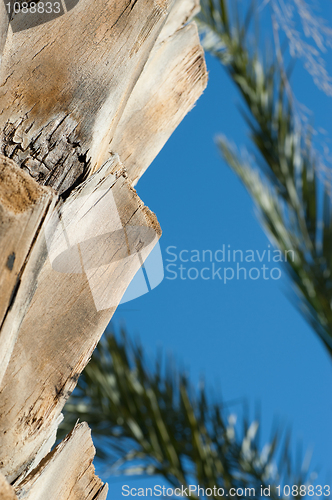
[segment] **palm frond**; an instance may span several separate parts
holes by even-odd
[[[250,137],[255,149],[250,161],[243,161],[222,136],[217,142],[224,159],[240,178],[256,203],[263,224],[268,234],[282,251],[293,250],[295,258],[287,260],[286,267],[302,300],[301,310],[320,337],[330,354],[332,354],[332,257],[332,203],[329,183],[324,178],[312,144],[310,129],[298,120],[286,76],[276,57],[268,63],[264,63],[259,51],[257,42],[251,51],[245,41],[248,28],[248,18],[241,22],[237,19],[231,22],[229,15],[224,25],[222,19],[229,2],[225,0],[212,1],[202,0],[202,11],[198,19],[205,48],[218,58],[240,91],[245,107],[243,113],[250,130]],[[249,18],[254,16],[252,7],[249,12]]]
[[[113,472],[161,475],[172,485],[177,487],[192,484],[192,479],[203,488],[221,487],[227,492],[232,488],[255,488],[255,498],[260,497],[260,487],[271,485],[271,497],[277,499],[278,495],[273,485],[282,483],[302,485],[309,481],[308,470],[295,465],[290,455],[290,445],[286,435],[282,437],[281,428],[274,428],[270,443],[260,447],[258,435],[260,424],[258,420],[250,421],[245,415],[241,424],[235,425],[235,419],[219,400],[211,402],[204,387],[194,390],[185,374],[167,363],[165,368],[160,358],[153,369],[148,363],[139,344],[131,342],[123,331],[120,338],[107,331],[96,349],[90,362],[80,378],[76,389],[65,407],[65,417],[61,432],[69,431],[77,419],[87,420],[92,430],[98,455],[113,465]],[[280,458],[279,469],[275,466]]]

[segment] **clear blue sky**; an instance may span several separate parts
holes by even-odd
[[[332,364],[319,340],[289,300],[290,285],[284,273],[280,280],[233,280],[226,284],[217,279],[213,280],[170,280],[171,274],[165,271],[165,279],[159,286],[146,295],[119,307],[114,317],[115,327],[124,322],[130,335],[139,337],[152,360],[160,346],[166,353],[172,353],[177,361],[188,370],[194,384],[204,375],[207,385],[221,390],[224,400],[247,399],[253,411],[256,402],[261,402],[264,437],[268,437],[273,418],[277,416],[292,427],[294,437],[303,440],[304,448],[313,447],[313,464],[322,467],[321,481],[325,484],[326,474],[332,472]],[[239,145],[248,144],[247,129],[236,107],[240,100],[233,85],[218,62],[208,56],[209,84],[204,94],[176,131],[137,185],[137,192],[146,205],[156,213],[164,233],[160,241],[164,260],[170,258],[166,251],[169,246],[177,247],[176,253],[183,249],[192,250],[210,249],[214,251],[228,245],[233,249],[265,251],[270,243],[256,218],[252,201],[239,181],[221,159],[212,139],[219,131]],[[319,91],[301,65],[297,63],[292,82],[298,98],[315,112],[315,127],[323,127],[332,138],[332,100]],[[162,483],[158,480],[141,480],[124,478],[108,479],[110,487],[109,499],[121,499],[121,485],[126,484],[143,486]],[[200,269],[203,265],[193,264]],[[328,6],[331,15],[331,2]]]

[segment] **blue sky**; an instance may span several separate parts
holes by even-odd
[[[152,360],[160,346],[165,353],[172,353],[179,364],[187,369],[195,385],[203,374],[207,386],[220,390],[225,401],[240,399],[247,400],[254,411],[255,403],[260,402],[262,410],[263,435],[267,440],[274,416],[292,427],[294,438],[303,440],[304,448],[313,448],[313,464],[322,467],[321,483],[325,483],[327,473],[332,474],[332,364],[318,338],[297,311],[290,300],[290,284],[282,268],[282,279],[232,280],[226,284],[218,279],[213,280],[167,279],[173,276],[165,270],[165,278],[161,284],[149,293],[131,302],[119,306],[112,321],[116,327],[124,323],[130,335],[139,337],[149,356]],[[223,133],[239,146],[248,143],[246,126],[237,108],[240,101],[237,91],[218,62],[207,55],[209,82],[207,89],[194,108],[183,121],[137,185],[137,192],[147,206],[156,213],[163,231],[160,242],[165,266],[169,263],[167,248],[173,246],[172,252],[210,249],[214,252],[228,245],[232,249],[265,251],[270,243],[256,218],[253,202],[238,179],[221,159],[213,140],[217,133]],[[314,125],[325,129],[332,138],[332,101],[316,88],[299,61],[291,79],[297,97],[313,111],[315,116]],[[121,498],[121,485],[126,484],[143,486],[162,483],[158,480],[104,478],[110,485],[109,498]],[[326,15],[331,12],[331,3],[326,6]],[[201,270],[202,264],[193,264]]]

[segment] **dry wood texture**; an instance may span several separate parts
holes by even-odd
[[[94,451],[86,425],[80,425],[55,449],[51,451],[64,405],[131,280],[157,241],[161,233],[156,217],[140,200],[133,187],[202,92],[207,80],[204,58],[195,25],[189,21],[198,8],[197,0],[93,0],[65,1],[67,9],[48,22],[41,16],[14,14],[9,26],[4,1],[0,0],[0,150],[0,356],[0,470],[7,481],[14,482],[17,498],[60,500],[106,499],[107,490],[95,476],[91,465]],[[0,500],[14,498],[12,489],[0,478]]]
[[[17,497],[13,489],[2,474],[0,472],[0,499],[3,500],[17,500]]]
[[[32,29],[24,30],[30,16],[15,16],[12,25],[18,32],[9,32],[0,71],[0,79],[4,82],[0,89],[0,99],[3,109],[0,115],[0,145],[2,152],[28,171],[39,183],[49,185],[63,193],[90,172],[94,172],[106,161],[111,151],[132,157],[128,168],[134,165],[133,180],[142,174],[186,113],[190,110],[206,85],[206,72],[203,54],[194,25],[183,28],[183,33],[177,33],[197,9],[197,4],[190,0],[175,2],[172,10],[166,1],[139,0],[131,3],[109,1],[103,4],[100,0],[81,0],[73,10],[51,22],[42,24]],[[147,137],[149,142],[143,159],[138,158]],[[128,124],[131,133],[122,133]],[[127,148],[122,144],[128,140]],[[146,70],[141,73],[147,61]],[[139,107],[146,104],[148,109]]]
[[[107,485],[103,485],[101,481],[94,474],[94,469],[92,462],[95,452],[91,438],[91,433],[86,423],[83,423],[76,426],[72,432],[50,453],[44,458],[37,468],[26,477],[20,484],[15,486],[16,495],[18,500],[83,500],[105,500],[107,495]],[[84,473],[82,476],[82,469]]]
[[[9,18],[7,14],[6,9],[5,3],[2,1],[0,3],[0,63],[1,65],[2,54],[5,44],[6,41],[9,22]]]
[[[12,481],[21,473],[33,467],[45,450],[45,444],[51,445],[63,405],[76,384],[79,375],[87,363],[95,346],[106,327],[124,292],[141,264],[134,248],[141,246],[144,260],[161,232],[155,218],[142,203],[125,177],[108,174],[109,170],[121,172],[122,168],[117,156],[107,164],[75,190],[64,203],[59,205],[45,228],[44,254],[48,256],[38,277],[38,285],[27,313],[23,320],[13,354],[0,388],[1,409],[0,432],[2,436],[0,455],[2,471]]]
[[[127,3],[123,1],[80,0],[76,7],[61,17],[28,30],[22,29],[29,18],[23,15],[15,18],[12,23],[17,30],[15,23],[22,23],[21,31],[9,34],[3,55],[0,78],[4,83],[0,88],[1,113],[0,118],[0,128],[3,132],[2,145],[3,153],[31,171],[37,180],[54,187],[61,192],[69,188],[86,170],[96,171],[109,155],[108,146],[128,98],[147,60],[156,39],[166,19],[168,5],[167,0],[139,0]]]
[[[110,149],[119,154],[126,167],[130,179],[135,184],[162,148],[174,130],[194,104],[206,85],[206,73],[203,52],[199,42],[196,26],[192,23],[179,30],[156,45],[151,53],[150,57],[129,99],[126,107],[110,145]]]
[[[44,188],[35,183],[32,178],[10,160],[0,155],[0,267],[1,271],[0,278],[0,384],[12,352],[20,324],[26,311],[34,289],[36,285],[36,277],[40,269],[40,262],[36,254],[36,250],[39,246],[40,239],[38,237],[41,227],[50,208],[55,195],[50,188]]]

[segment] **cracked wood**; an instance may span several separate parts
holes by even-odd
[[[18,500],[106,500],[108,487],[94,474],[94,469],[92,462],[95,454],[95,450],[91,438],[91,431],[86,423],[82,423],[77,425],[69,435],[51,452],[42,461],[23,481],[13,484]]]
[[[124,169],[116,155],[107,164],[75,190],[65,202],[59,205],[54,218],[49,220],[46,225],[44,252],[49,254],[38,276],[38,285],[20,328],[14,350],[0,388],[1,417],[0,422],[0,459],[2,471],[10,481],[32,469],[53,443],[62,408],[76,384],[79,375],[87,363],[100,337],[110,320],[124,292],[140,266],[140,261],[135,255],[135,248],[144,245],[143,261],[155,243],[150,232],[160,237],[160,229],[154,214],[145,207],[128,181],[121,173]],[[84,272],[80,267],[80,259],[75,260],[75,244],[86,241],[83,258]],[[73,249],[69,260],[65,242]],[[63,223],[67,224],[65,238],[61,230]],[[121,228],[128,228],[125,240]],[[48,235],[54,236],[54,240],[50,239],[47,246]],[[136,231],[135,227],[146,229]]]
[[[166,0],[139,0],[127,3],[123,1],[80,0],[78,4],[66,14],[52,21],[27,30],[22,29],[30,17],[22,15],[14,18],[12,25],[16,30],[15,23],[23,23],[20,31],[10,32],[5,45],[0,71],[0,128],[3,132],[0,141],[1,151],[35,176],[37,180],[62,192],[70,188],[74,180],[85,174],[87,170],[96,171],[109,155],[108,145],[130,94],[142,70],[166,19],[169,6]]]
[[[0,235],[0,245],[4,247],[2,266],[5,271],[0,295],[2,310],[1,340],[10,339],[2,353],[5,357],[0,388],[0,466],[7,479],[14,482],[19,498],[44,498],[53,476],[56,481],[54,498],[90,499],[89,492],[61,491],[63,477],[56,473],[59,462],[64,466],[69,455],[73,461],[67,481],[74,481],[79,469],[83,484],[86,479],[79,463],[82,454],[90,453],[87,448],[72,447],[72,436],[47,456],[54,442],[62,408],[129,283],[140,265],[136,254],[140,251],[144,260],[161,233],[155,215],[140,201],[133,187],[184,116],[192,107],[206,85],[206,68],[195,25],[189,21],[198,8],[197,0],[142,0],[124,1],[78,0],[67,13],[47,23],[34,26],[28,16],[15,15],[8,30],[8,16],[0,12],[0,151],[17,162],[6,159],[13,175],[24,180],[28,195],[19,194],[20,202],[32,200],[19,214],[10,215],[12,223]],[[8,184],[4,183],[0,203],[4,208],[3,216],[7,221],[14,198],[6,196]],[[14,236],[12,246],[8,243],[15,228],[22,227],[21,236]],[[106,489],[102,487],[92,498],[106,499]],[[35,200],[27,186],[39,193]],[[97,478],[91,475],[93,484],[99,485]],[[22,235],[26,234],[26,244],[22,244]],[[64,450],[75,449],[73,456]]]
[[[40,268],[40,261],[35,257],[39,242],[37,235],[44,220],[52,205],[54,194],[51,189],[42,187],[35,183],[31,177],[20,169],[14,162],[0,155],[0,267],[1,271],[0,278],[0,384],[4,374],[13,349],[19,327],[29,304],[29,299],[36,285],[36,276]]]

